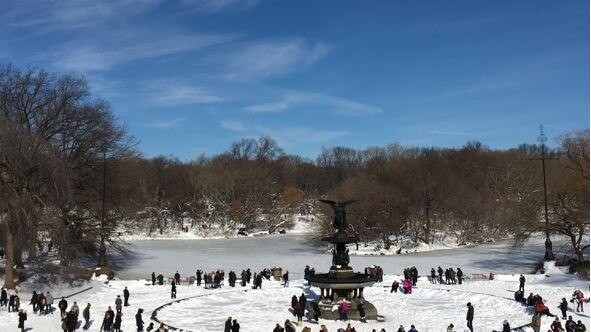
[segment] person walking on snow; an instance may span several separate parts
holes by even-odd
[[[21,309],[18,314],[18,328],[23,332],[25,331],[24,323],[27,319],[27,315],[25,310],[23,309]]]
[[[583,292],[581,290],[577,290],[575,300],[577,304],[576,311],[577,312],[579,312],[579,307],[581,312],[584,312],[583,307],[584,300],[585,300]]]
[[[232,332],[232,317],[228,317],[228,318],[225,323],[224,332]]]
[[[473,323],[474,313],[474,309],[471,303],[469,301],[467,304],[468,309],[466,318],[467,322],[467,326],[470,331],[473,332]]]
[[[124,306],[129,306],[129,299],[130,293],[127,287],[125,287],[123,291],[124,299]]]
[[[83,313],[82,314],[85,321],[85,323],[83,327],[83,330],[87,330],[89,328],[90,322],[89,324],[90,318],[90,311],[91,305],[89,302],[86,307],[83,309]]]
[[[567,322],[566,320],[565,326],[566,332],[574,332],[575,330],[576,323],[572,318],[572,316],[569,316]]]
[[[526,280],[524,276],[522,275],[520,275],[519,282],[519,290],[523,292],[524,293],[525,293],[524,288],[525,282]]]
[[[143,328],[144,322],[142,318],[143,309],[140,308],[135,316],[137,329],[137,332],[143,332]]]
[[[562,298],[562,300],[559,306],[557,307],[561,310],[562,314],[562,319],[566,320],[567,318],[568,303],[566,299],[564,298]]]
[[[176,298],[176,285],[174,280],[173,279],[171,286],[171,298]]]

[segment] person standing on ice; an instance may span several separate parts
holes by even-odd
[[[180,284],[180,275],[178,271],[179,270],[177,270],[174,276],[174,278],[176,282],[176,284]]]
[[[408,332],[418,332],[418,331],[413,324],[412,326],[411,324],[411,327]]]
[[[174,279],[171,284],[171,298],[176,298],[176,285]]]
[[[140,308],[135,316],[137,329],[137,332],[143,332],[144,329],[143,328],[144,322],[142,318],[143,309]]]
[[[471,303],[469,301],[467,304],[468,309],[466,318],[467,322],[467,326],[470,331],[473,332],[473,323],[474,313],[474,309]]]
[[[50,292],[48,290],[46,297],[46,311],[53,314],[53,308],[52,308],[54,301],[54,299]]]
[[[152,286],[154,286],[156,282],[156,277],[155,272],[152,272],[151,276]]]
[[[436,282],[436,272],[434,268],[432,268],[431,271],[431,283],[435,284]]]
[[[525,282],[526,280],[524,276],[522,275],[520,275],[519,282],[519,290],[523,292],[524,293],[525,293],[524,288]]]
[[[439,266],[438,265],[438,269],[437,269],[439,277],[439,283],[442,284],[443,284],[443,269]]]
[[[123,291],[124,299],[124,306],[129,306],[129,299],[130,293],[127,287],[125,287]]]
[[[576,325],[575,328],[575,332],[584,332],[586,331],[586,327],[585,326],[581,321],[582,320],[578,320]]]
[[[284,287],[288,287],[289,285],[289,271],[286,271],[286,273],[284,273],[282,279],[283,279],[283,283]]]

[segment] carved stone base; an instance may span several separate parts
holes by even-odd
[[[365,308],[366,320],[378,320],[378,313],[376,307],[371,303],[366,300],[357,299],[353,299],[350,303],[349,318],[351,320],[355,320],[359,321],[361,318],[357,309],[358,301],[363,301]],[[319,306],[321,313],[320,319],[335,320],[339,320],[340,318],[339,309],[338,311],[339,303],[337,302],[332,302],[329,300],[322,300],[319,302]],[[310,319],[314,319],[312,314],[309,310],[306,315]]]

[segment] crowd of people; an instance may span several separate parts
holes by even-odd
[[[548,332],[586,332],[586,326],[579,320],[575,322],[571,316],[567,316],[569,302],[564,297],[557,307],[561,313],[561,317],[551,313],[544,299],[538,294],[530,293],[528,297],[524,298],[526,278],[520,274],[518,289],[515,293],[515,299],[525,305],[533,307],[534,313],[530,324],[535,332],[540,332],[541,319],[544,315],[555,318]],[[308,316],[318,323],[321,313],[318,301],[308,301],[303,292],[300,296],[292,295],[291,302],[292,313],[297,319],[295,326],[290,320],[286,320],[282,327],[278,322],[272,332],[296,332],[296,326],[302,326],[308,309]],[[88,330],[91,324],[91,304],[87,303],[82,312],[83,326],[79,320],[80,309],[75,300],[70,306],[65,296],[57,304],[62,322],[61,328],[65,332],[73,332],[80,328]],[[207,273],[197,269],[195,276],[183,280],[178,271],[169,279],[171,288],[171,298],[176,298],[176,286],[184,282],[208,289],[222,287],[226,276],[224,270],[218,270]],[[117,295],[114,301],[114,311],[110,305],[104,314],[100,330],[106,332],[121,332],[124,307],[128,307],[130,302],[130,292],[126,286],[120,295]],[[24,324],[27,319],[27,312],[21,306],[18,291],[0,290],[0,307],[7,307],[8,311],[18,312],[18,328],[25,332]],[[29,302],[34,313],[40,315],[54,314],[54,298],[51,293],[34,291]],[[463,274],[460,268],[449,268],[444,271],[441,267],[436,270],[432,267],[430,277],[431,283],[454,284],[462,284]],[[416,285],[419,275],[415,266],[403,270],[402,288],[396,279],[393,283],[391,293],[400,291],[406,294],[412,294],[412,288]],[[240,272],[240,285],[244,287],[252,282],[252,289],[261,289],[262,279],[271,279],[271,272],[268,268],[252,275],[250,268]],[[349,322],[349,313],[352,303],[343,298],[338,304],[339,319],[348,323],[346,327],[338,329],[337,332],[356,332]],[[167,331],[163,323],[156,330],[153,322],[144,330],[143,309],[139,308],[135,315],[137,331],[158,332]],[[576,312],[584,312],[585,296],[581,290],[577,290],[572,295],[570,302],[576,305]],[[466,324],[469,331],[473,332],[474,307],[471,303],[467,303]],[[237,320],[229,317],[225,324],[225,332],[239,332],[240,326]],[[355,301],[356,308],[359,313],[361,322],[365,322],[365,307],[363,301]],[[228,286],[235,287],[238,280],[235,271],[230,271],[227,276]],[[152,285],[164,285],[164,277],[153,272],[151,276]],[[418,332],[413,324],[408,331],[401,325],[396,332]],[[502,324],[502,332],[512,331],[509,322],[505,320]],[[289,276],[287,271],[281,278],[283,284],[288,286]],[[314,275],[314,269],[306,265],[305,276]],[[320,325],[320,332],[328,332],[326,325]],[[449,324],[447,332],[454,332],[454,324]],[[310,327],[303,327],[302,332],[311,332]],[[379,332],[385,332],[384,328]]]
[[[463,271],[458,267],[455,271],[451,267],[446,269],[445,272],[439,265],[436,271],[434,267],[430,270],[430,282],[434,284],[438,283],[441,284],[457,284],[461,285],[463,281],[464,277]]]

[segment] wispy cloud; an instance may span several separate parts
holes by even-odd
[[[263,1],[261,0],[182,0],[182,3],[187,6],[191,7],[199,11],[207,13],[215,13],[220,12],[225,10],[236,9],[249,9],[253,8],[257,5]]]
[[[239,132],[243,132],[247,130],[246,126],[241,122],[240,121],[232,120],[225,120],[221,122],[220,126],[225,129],[232,131]]]
[[[220,125],[222,128],[245,135],[255,136],[264,135],[270,136],[278,141],[281,146],[288,147],[307,145],[321,144],[349,134],[349,132],[344,130],[316,129],[307,127],[289,126],[280,126],[271,128],[263,126],[250,126],[240,121],[234,120],[223,120]]]
[[[281,102],[276,102],[260,104],[244,107],[244,111],[251,113],[275,113],[280,112],[289,108],[294,105],[288,101],[279,101]]]
[[[215,95],[206,88],[187,84],[173,80],[157,80],[146,83],[144,90],[150,100],[155,104],[161,106],[174,106],[188,104],[199,104],[219,102],[223,100],[221,97]]]
[[[215,61],[221,61],[226,68],[225,78],[241,80],[255,80],[278,77],[309,67],[324,57],[329,53],[331,48],[327,44],[321,43],[312,43],[302,39],[292,39],[283,41],[274,41],[254,42],[246,44],[236,51],[226,56],[216,57]]]
[[[465,136],[474,135],[474,133],[468,132],[457,131],[439,130],[427,130],[428,133],[443,135],[461,136]]]
[[[162,0],[130,0],[118,1],[106,0],[102,1],[90,0],[62,0],[58,1],[40,0],[20,0],[13,6],[5,7],[4,15],[1,16],[6,26],[21,28],[24,27],[43,26],[44,30],[50,31],[56,29],[72,29],[91,26],[117,16],[126,17],[140,13],[155,7],[160,4]]]
[[[338,138],[348,135],[350,132],[343,130],[330,130],[318,129],[303,127],[293,127],[289,126],[287,127],[273,128],[257,127],[256,130],[262,134],[275,138],[282,146],[289,147],[303,145],[315,145],[325,143]]]
[[[247,106],[244,110],[251,113],[268,113],[284,111],[288,109],[309,105],[314,105],[323,107],[334,114],[346,116],[365,116],[379,114],[384,111],[379,107],[365,104],[349,99],[323,94],[310,92],[290,90],[282,90],[280,99],[275,101]]]
[[[105,70],[119,64],[135,60],[154,58],[200,49],[226,42],[234,37],[227,35],[177,35],[159,37],[151,36],[150,38],[143,36],[144,40],[139,41],[134,37],[118,41],[112,45],[79,45],[75,47],[66,45],[61,51],[54,54],[55,64],[59,68],[70,71],[78,71],[83,72],[90,71]]]
[[[176,119],[166,120],[155,120],[147,124],[146,123],[146,127],[158,129],[168,129],[178,127],[184,120],[185,122],[185,118],[174,118]]]

